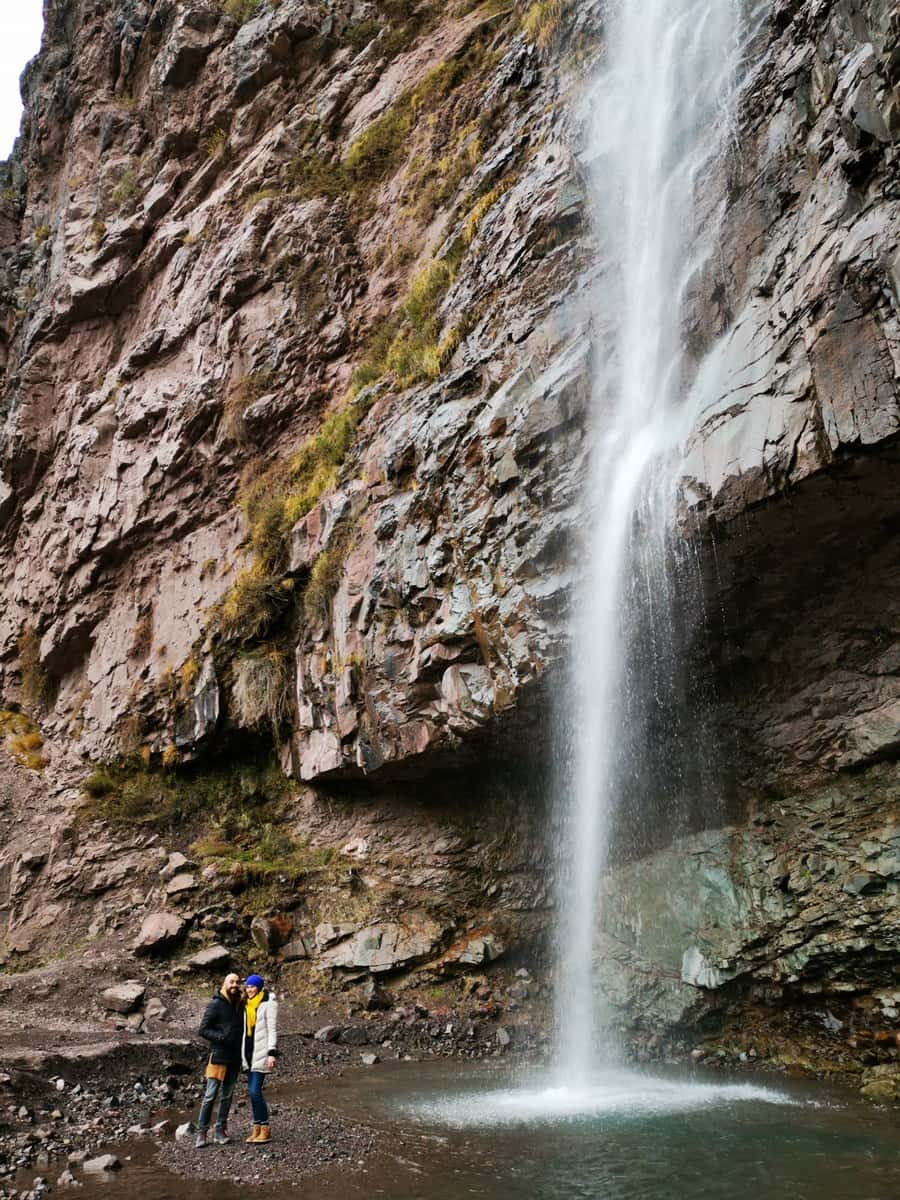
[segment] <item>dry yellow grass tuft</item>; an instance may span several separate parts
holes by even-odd
[[[46,760],[41,752],[44,745],[43,736],[31,720],[24,714],[3,709],[0,713],[0,733],[3,737],[6,750],[18,764],[32,770],[41,771],[46,765]]]
[[[530,5],[522,19],[522,27],[525,34],[542,52],[548,52],[558,37],[565,14],[572,0],[539,0]]]

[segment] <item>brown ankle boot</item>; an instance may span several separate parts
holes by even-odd
[[[258,1140],[259,1133],[261,1127],[257,1124],[253,1124],[250,1136],[245,1140],[245,1144],[253,1143]]]
[[[255,1139],[254,1144],[268,1143],[271,1139],[271,1134],[269,1125],[268,1124],[260,1126],[258,1135]]]

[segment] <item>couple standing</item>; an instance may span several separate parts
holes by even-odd
[[[221,1146],[232,1141],[225,1130],[238,1075],[242,1066],[247,1071],[253,1123],[251,1134],[246,1140],[249,1144],[268,1143],[271,1138],[268,1107],[262,1092],[267,1074],[274,1069],[277,1055],[277,1003],[275,995],[266,990],[261,976],[252,973],[242,982],[237,973],[227,975],[219,991],[208,1003],[198,1032],[212,1047],[206,1070],[206,1087],[197,1124],[196,1149],[208,1145],[208,1131],[217,1097],[222,1093],[212,1140]]]

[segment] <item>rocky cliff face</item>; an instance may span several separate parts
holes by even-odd
[[[61,818],[41,860],[22,865],[19,842],[8,845],[10,948],[35,949],[48,902],[71,908],[86,933],[132,932],[146,908],[177,907],[208,938],[228,907],[222,890],[244,855],[297,868],[301,843],[343,848],[342,877],[286,884],[258,906],[290,908],[314,955],[342,945],[354,977],[359,930],[405,947],[396,926],[427,942],[395,967],[468,950],[483,965],[496,943],[531,945],[547,921],[540,784],[522,785],[508,766],[546,767],[553,681],[566,651],[566,611],[577,560],[585,407],[604,332],[592,327],[590,294],[604,270],[592,250],[578,105],[603,39],[600,6],[187,0],[70,0],[49,8],[43,53],[26,75],[27,117],[0,206],[3,298],[0,692],[41,727],[16,726],[15,795],[28,753],[50,764],[27,784],[39,809],[47,780],[57,780]],[[851,788],[845,774],[893,757],[900,742],[894,487],[900,353],[900,25],[887,0],[785,0],[756,15],[757,27],[731,153],[720,253],[698,282],[686,335],[697,365],[698,418],[685,468],[683,522],[703,564],[708,614],[692,668],[711,704],[733,813],[764,812],[777,796],[794,797],[779,817],[676,850],[685,902],[663,951],[633,942],[658,860],[632,867],[606,933],[667,981],[660,1019],[683,1025],[730,981],[782,979],[839,981],[828,953],[796,957],[798,905],[820,903],[832,923],[851,902],[867,931],[854,989],[885,987],[895,885],[845,892],[866,865],[893,810],[888,777],[863,775],[851,849],[831,852],[809,816],[808,789]],[[91,762],[129,761],[93,783],[95,814],[115,817],[108,855],[129,841],[130,873],[95,890],[48,879],[78,844],[88,870],[84,831],[68,817]],[[166,848],[199,836],[209,865],[201,895],[158,893],[152,834],[115,832],[164,810],[182,821]],[[281,799],[236,785],[212,816],[184,795],[226,755],[246,765],[271,747],[302,790]],[[295,842],[264,854],[237,817],[253,794],[261,823],[286,825]],[[802,904],[783,887],[810,854],[839,865],[814,871]],[[729,943],[712,946],[700,934],[719,901]],[[639,1025],[647,1009],[639,987],[618,996]],[[693,887],[713,858],[720,900]],[[314,946],[316,923],[346,925]]]
[[[187,755],[242,715],[226,698],[221,663],[276,637],[297,689],[290,702],[294,769],[303,778],[409,759],[479,726],[540,676],[553,638],[561,533],[575,473],[565,437],[578,416],[588,346],[585,313],[561,304],[577,280],[582,197],[561,84],[518,28],[519,14],[463,5],[456,15],[409,7],[258,5],[72,5],[50,14],[45,51],[26,84],[32,99],[22,154],[22,225],[10,198],[8,340],[4,514],[10,561],[29,564],[9,590],[3,634],[11,695],[24,631],[38,640],[37,663],[58,719],[78,708],[78,747],[95,759],[122,750],[123,722],[144,710],[147,729],[125,735],[157,756],[170,742]],[[326,423],[325,471],[297,481],[274,469],[321,430],[324,412],[346,414],[340,429]],[[316,602],[295,602],[318,565]],[[249,523],[271,523],[245,552]],[[214,607],[234,598],[224,630]]]
[[[3,445],[3,548],[10,571],[2,616],[4,697],[30,711],[42,730],[8,716],[10,739],[64,789],[100,760],[128,764],[92,780],[95,814],[115,819],[98,852],[66,818],[42,831],[40,860],[22,875],[22,834],[5,851],[11,883],[9,949],[34,954],[59,903],[85,937],[131,927],[149,906],[187,910],[187,927],[218,918],[197,900],[222,904],[243,843],[254,860],[285,867],[277,906],[290,908],[316,954],[315,926],[338,921],[344,941],[372,920],[404,921],[423,942],[413,960],[459,953],[472,968],[539,921],[546,906],[539,788],[512,786],[492,760],[515,758],[543,728],[542,672],[562,647],[561,619],[589,345],[582,276],[590,257],[581,239],[584,197],[564,96],[579,83],[577,67],[558,77],[553,64],[564,37],[568,53],[588,56],[599,32],[587,13],[556,30],[554,13],[523,30],[520,12],[503,7],[265,3],[70,4],[49,11],[43,54],[27,75],[28,114],[6,197],[6,382]],[[180,847],[205,832],[209,874],[170,897],[142,823],[171,828]],[[270,744],[296,780],[357,787],[338,814],[321,792],[273,796],[252,782]],[[211,811],[186,798],[224,756],[239,765]],[[233,823],[250,804],[257,823],[283,831],[261,859],[258,837]],[[344,856],[324,876],[299,850],[311,839]],[[159,771],[193,763],[179,781]],[[110,858],[117,878],[92,876]],[[465,951],[464,926],[481,949]],[[330,900],[308,907],[320,885]]]

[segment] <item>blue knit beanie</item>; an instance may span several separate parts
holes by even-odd
[[[245,980],[245,986],[251,986],[256,987],[261,990],[265,984],[262,977],[256,974],[251,974]]]

